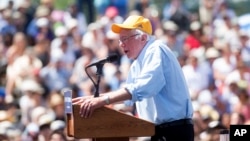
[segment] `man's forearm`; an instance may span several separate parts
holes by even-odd
[[[106,103],[109,102],[109,104],[119,103],[120,102],[131,99],[132,97],[132,95],[124,88],[120,88],[122,89],[119,89],[115,91],[110,92],[103,94],[100,95],[103,96],[107,96],[107,97],[103,99]]]

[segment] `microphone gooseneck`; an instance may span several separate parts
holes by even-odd
[[[118,60],[119,56],[118,58],[118,55],[114,54],[109,56],[105,59],[103,59],[96,62],[88,65],[88,66],[85,67],[85,71],[88,76],[93,83],[95,87],[95,92],[94,97],[98,97],[99,95],[99,86],[100,80],[102,73],[102,69],[105,63],[108,63],[106,62],[110,63],[115,61]],[[97,78],[97,82],[94,81],[88,73],[87,69],[90,67],[93,67],[91,66],[96,66],[97,70],[96,71]]]

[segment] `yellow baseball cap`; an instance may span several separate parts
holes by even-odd
[[[143,31],[149,34],[152,34],[152,27],[151,23],[149,19],[145,18],[142,16],[134,15],[129,16],[122,24],[112,24],[112,28],[111,26],[112,31],[116,33],[120,33],[121,31],[121,29],[138,29]]]

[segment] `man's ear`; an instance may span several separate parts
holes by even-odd
[[[141,41],[146,42],[147,40],[147,35],[143,34],[141,38]]]

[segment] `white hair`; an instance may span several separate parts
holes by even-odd
[[[138,29],[136,29],[132,30],[133,33],[141,35],[140,36],[134,38],[138,38],[142,36],[142,35],[146,35],[147,37],[147,42],[150,38],[152,36],[147,33],[143,31]]]

